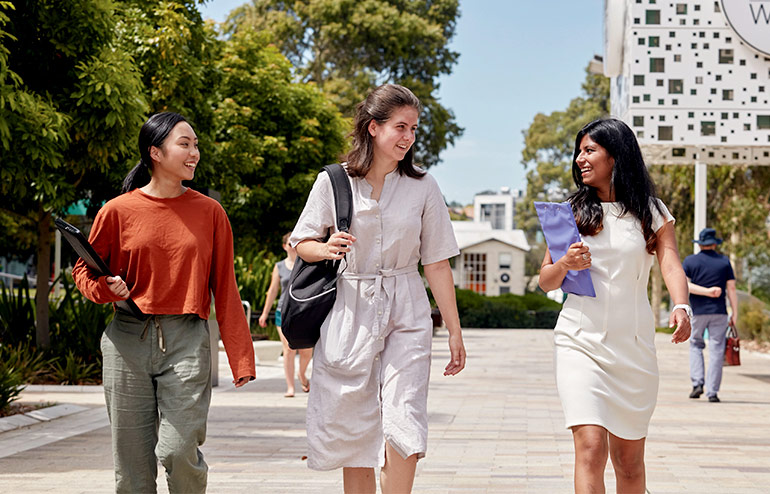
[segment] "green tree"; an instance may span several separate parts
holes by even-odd
[[[586,78],[582,86],[583,94],[571,101],[565,110],[547,114],[537,113],[528,129],[523,132],[525,145],[522,151],[522,164],[528,169],[526,198],[517,204],[517,226],[525,231],[529,239],[536,239],[540,230],[539,223],[533,205],[533,201],[563,200],[569,191],[574,190],[571,168],[576,133],[588,122],[609,115],[609,79],[601,75],[593,74],[586,68]],[[538,273],[544,250],[544,244],[540,242],[532,242],[533,247],[528,254],[526,269],[528,276]]]
[[[322,166],[335,161],[344,148],[346,131],[350,124],[313,84],[293,82],[291,64],[263,34],[245,31],[233,34],[220,54],[217,68],[223,75],[218,87],[219,101],[215,108],[216,134],[216,159],[220,167],[214,185],[222,194],[222,201],[229,213],[237,241],[237,250],[242,253],[260,250],[266,245],[279,250],[281,236],[293,227],[302,209],[315,176]]]
[[[441,105],[437,98],[438,77],[449,74],[459,55],[447,47],[454,34],[459,8],[459,0],[297,0],[293,1],[269,0],[254,0],[233,11],[223,27],[228,36],[241,31],[257,31],[269,33],[270,39],[292,63],[302,81],[314,83],[332,99],[345,116],[352,117],[357,102],[361,101],[372,87],[388,82],[403,84],[411,89],[422,101],[424,109],[421,119],[421,128],[415,147],[417,161],[429,167],[438,163],[440,153],[464,132],[456,123],[453,112]]]
[[[141,80],[132,58],[113,44],[115,27],[114,4],[108,0],[28,0],[0,3],[0,19],[2,48],[0,58],[0,158],[3,165],[0,175],[0,189],[4,197],[2,213],[28,231],[36,231],[37,272],[38,284],[36,303],[37,344],[44,347],[49,345],[47,283],[50,277],[50,253],[52,216],[73,202],[88,197],[88,190],[82,186],[83,181],[104,182],[112,165],[125,161],[146,107],[141,94]]]

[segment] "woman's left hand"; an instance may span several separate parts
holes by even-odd
[[[671,313],[669,323],[670,328],[676,327],[676,329],[672,336],[672,343],[678,343],[683,342],[689,339],[691,331],[691,322],[689,317],[684,309],[677,309]]]
[[[245,376],[247,377],[243,377],[239,378],[236,382],[235,379],[233,382],[236,388],[242,387],[243,386],[248,382],[251,380],[252,376]]]
[[[459,331],[454,334],[450,334],[449,341],[449,346],[451,359],[445,368],[444,374],[445,376],[456,375],[465,367],[466,357],[466,353],[461,333]]]

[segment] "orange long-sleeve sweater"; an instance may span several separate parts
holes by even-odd
[[[217,321],[234,378],[256,376],[253,346],[234,275],[232,230],[226,213],[219,203],[191,189],[176,198],[155,198],[135,189],[106,203],[96,216],[89,238],[95,250],[109,266],[111,271],[125,280],[131,297],[143,312],[149,314],[195,314],[208,320],[213,291]],[[119,300],[110,290],[104,276],[98,276],[80,258],[73,270],[74,281],[84,296],[97,303],[115,302]]]

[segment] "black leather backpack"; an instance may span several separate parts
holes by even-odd
[[[313,263],[306,262],[298,256],[293,267],[281,310],[281,329],[291,349],[312,348],[320,338],[320,328],[335,302],[337,291],[336,284],[341,273],[339,269],[341,261],[325,260]],[[324,166],[323,170],[329,174],[334,192],[337,230],[348,233],[352,216],[352,193],[347,173],[340,164]],[[330,230],[327,239],[332,234]]]

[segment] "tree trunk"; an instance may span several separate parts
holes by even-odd
[[[660,308],[662,300],[662,274],[656,257],[653,263],[651,274],[651,306],[653,313],[654,326],[657,328],[662,326],[660,319]]]
[[[39,348],[50,348],[49,320],[49,308],[48,299],[49,287],[48,283],[50,276],[50,252],[51,246],[50,231],[51,213],[44,210],[42,203],[40,203],[38,213],[38,232],[37,265],[36,304],[36,343]]]

